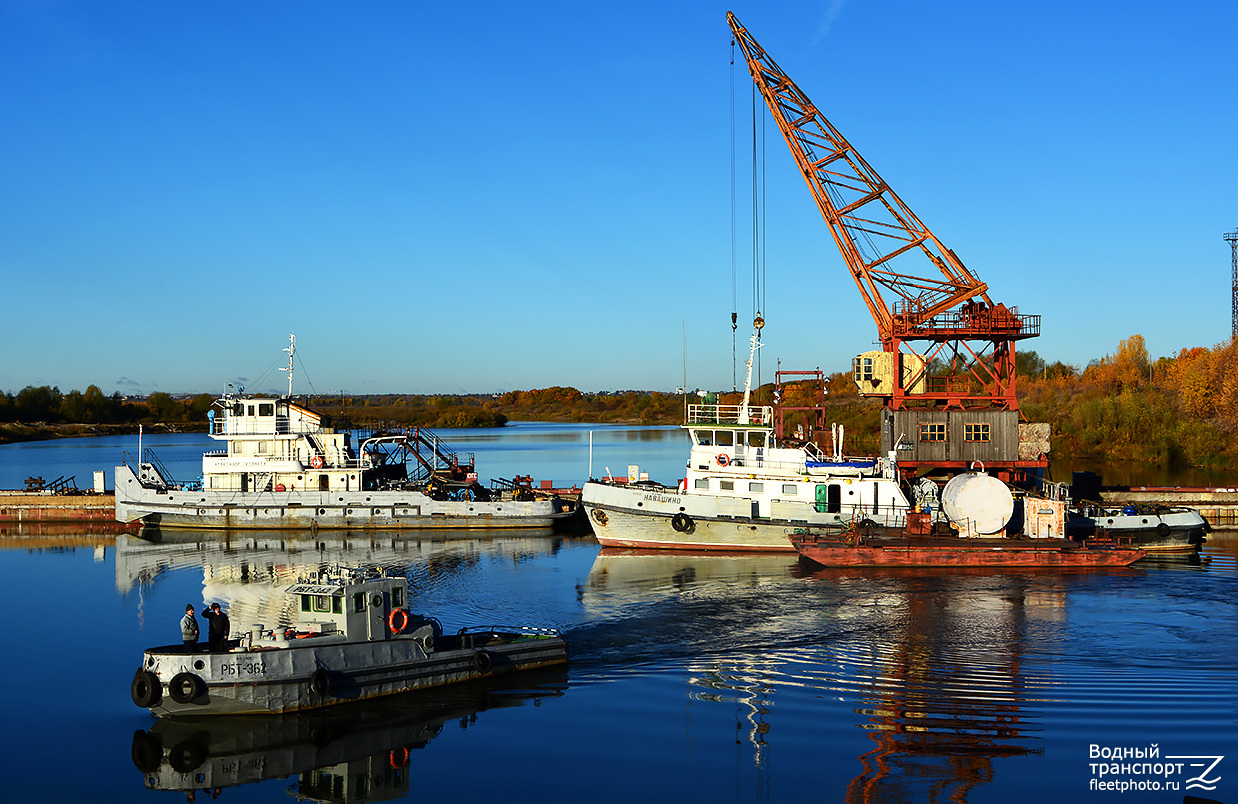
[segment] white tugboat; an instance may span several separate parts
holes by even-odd
[[[469,627],[448,636],[436,619],[410,613],[407,608],[407,579],[367,571],[339,569],[288,587],[299,615],[294,624],[271,627],[256,623],[242,639],[229,641],[224,650],[210,651],[198,645],[172,645],[147,649],[131,684],[132,702],[158,716],[272,714],[319,709],[342,703],[565,663],[568,656],[566,640],[555,629],[524,627]]]
[[[607,547],[739,551],[794,551],[789,538],[794,533],[821,531],[838,532],[847,522],[886,528],[904,528],[911,507],[898,482],[893,458],[849,459],[842,454],[841,432],[836,430],[831,454],[826,454],[813,443],[786,444],[775,427],[775,407],[749,405],[753,361],[764,321],[755,319],[743,399],[740,405],[690,404],[685,427],[692,440],[686,476],[677,488],[650,482],[620,483],[592,480],[584,485],[581,498],[599,543]]]
[[[551,527],[573,517],[572,504],[551,494],[541,498],[530,487],[504,481],[489,489],[478,483],[472,457],[458,455],[433,434],[421,429],[371,435],[354,448],[351,433],[328,426],[323,416],[292,400],[295,337],[288,348],[289,389],[286,397],[245,395],[243,391],[225,393],[208,413],[210,437],[225,443],[226,449],[203,454],[201,481],[175,482],[156,458],[140,448],[136,467],[127,462],[115,468],[116,520],[158,526],[239,529],[349,529]]]

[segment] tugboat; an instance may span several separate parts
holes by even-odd
[[[222,651],[205,651],[199,645],[172,645],[147,649],[131,684],[132,702],[159,717],[244,714],[273,714],[320,709],[342,703],[566,663],[568,655],[567,643],[556,629],[527,627],[466,627],[448,636],[437,619],[411,613],[406,607],[408,579],[367,570],[338,568],[289,586],[285,593],[293,597],[298,620],[289,626],[270,627],[256,623],[243,638],[228,642]]]
[[[893,457],[852,459],[842,454],[842,435],[836,428],[830,454],[810,442],[782,438],[776,426],[776,407],[750,405],[753,360],[764,323],[759,316],[754,322],[743,398],[740,405],[689,404],[684,426],[692,441],[685,478],[677,488],[646,481],[624,483],[592,479],[583,486],[581,500],[599,543],[605,547],[768,552],[792,552],[789,535],[807,527],[839,528],[850,522],[889,527],[901,526],[911,508],[896,478]]]
[[[499,482],[490,489],[479,484],[472,457],[458,455],[433,434],[423,428],[370,434],[354,449],[351,432],[330,427],[323,416],[292,399],[295,337],[290,340],[287,397],[246,395],[243,388],[223,394],[208,413],[208,435],[226,444],[226,449],[203,454],[201,481],[175,482],[156,457],[140,448],[135,467],[126,462],[115,468],[115,518],[122,522],[153,526],[229,529],[349,529],[549,527],[566,524],[574,515],[572,503],[557,496],[533,491],[531,478]]]

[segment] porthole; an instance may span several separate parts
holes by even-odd
[[[320,508],[319,507],[318,512],[320,515],[324,515],[326,512],[325,508]]]
[[[194,662],[194,668],[198,670],[204,669],[205,665],[203,661],[199,659]]]

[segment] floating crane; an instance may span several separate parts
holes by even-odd
[[[979,460],[1008,480],[1047,467],[1048,425],[1020,428],[1015,381],[1015,342],[1040,334],[1040,318],[991,301],[987,285],[932,233],[755,40],[731,12],[727,14],[734,41],[742,50],[752,78],[771,112],[877,326],[881,350],[863,353],[853,360],[853,379],[863,395],[883,398],[882,451],[899,450],[903,469],[923,473],[938,469],[953,471]]]

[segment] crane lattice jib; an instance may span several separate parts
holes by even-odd
[[[758,44],[730,12],[727,19],[748,64],[751,75],[777,123],[873,317],[884,343],[898,331],[907,332],[967,300],[978,300],[990,307],[986,286],[960,260],[935,237]],[[898,298],[887,304],[883,287]]]

